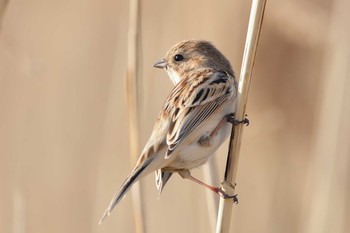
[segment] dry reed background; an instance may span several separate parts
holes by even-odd
[[[22,1],[10,0],[2,21],[0,36],[0,233],[89,232],[134,232],[130,195],[118,206],[101,227],[96,224],[115,190],[121,183],[130,170],[129,157],[125,78],[126,72],[128,1]],[[350,57],[349,2],[345,0],[317,0],[307,1],[268,0],[247,111],[252,124],[244,131],[237,181],[240,204],[234,207],[231,226],[232,232],[291,233],[346,233],[350,227],[350,146],[350,81],[349,77]],[[214,42],[228,57],[239,75],[251,1],[157,1],[142,2],[143,85],[141,119],[141,145],[146,142],[161,104],[172,86],[165,74],[151,66],[174,43],[187,38],[203,38]],[[205,190],[175,175],[157,201],[153,176],[148,176],[142,184],[145,196],[146,228],[149,232],[211,232],[208,219]],[[227,144],[216,155],[222,181]],[[201,169],[193,173],[201,178]]]

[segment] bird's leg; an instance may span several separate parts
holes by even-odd
[[[232,196],[225,193],[226,192],[219,187],[214,187],[207,184],[199,180],[191,175],[189,170],[185,169],[187,170],[182,170],[178,172],[180,176],[184,179],[188,179],[200,185],[205,187],[214,192],[218,194],[224,198],[226,199],[233,198],[234,203],[238,203],[238,200],[237,195],[232,195]]]
[[[225,116],[226,120],[234,125],[243,124],[245,124],[247,127],[250,123],[250,122],[248,118],[244,118],[243,120],[239,121],[235,119],[235,114],[233,113],[231,113]],[[246,114],[245,116],[247,116]]]
[[[207,184],[199,180],[191,175],[189,170],[182,170],[178,172],[180,176],[184,179],[188,179],[194,182],[207,188],[216,193],[220,192],[218,187],[214,187]]]

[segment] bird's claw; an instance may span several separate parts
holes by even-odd
[[[230,199],[232,198],[234,203],[237,204],[238,204],[238,199],[237,195],[238,196],[237,194],[233,195],[229,195],[221,188],[219,188],[218,193],[222,198],[226,199]]]
[[[235,194],[233,197],[233,202],[236,204],[240,203],[238,201],[238,196],[237,198],[238,194]]]
[[[245,118],[241,121],[235,120],[233,123],[234,125],[243,124],[247,126],[251,123],[250,122],[248,118]]]
[[[235,119],[235,114],[233,113],[229,113],[231,114],[226,115],[227,121],[233,124],[234,125],[243,124],[247,126],[251,123],[250,122],[248,118],[244,118],[243,120],[239,121]]]

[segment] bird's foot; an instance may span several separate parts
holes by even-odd
[[[233,193],[236,186],[236,183],[233,187],[231,184],[225,182],[224,181],[218,189],[217,187],[217,192],[222,198],[226,199],[230,199],[232,198],[234,203],[237,204],[238,204],[238,199],[237,194],[231,194]]]
[[[233,124],[234,125],[243,124],[247,126],[251,123],[250,122],[248,118],[244,118],[243,120],[239,121],[235,119],[235,113],[231,113],[227,115],[226,116],[227,121]],[[245,116],[247,116],[246,114]]]

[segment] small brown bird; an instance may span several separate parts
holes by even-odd
[[[223,196],[227,197],[223,191],[216,187],[210,186],[191,176],[190,169],[200,166],[208,160],[228,136],[231,128],[230,122],[235,123],[233,116],[237,97],[237,82],[230,64],[223,54],[209,42],[200,40],[187,40],[177,44],[168,51],[163,59],[153,65],[154,67],[164,69],[175,85],[166,100],[159,114],[152,133],[135,166],[111,201],[109,206],[101,218],[100,223],[106,218],[135,182],[151,172],[156,172],[156,186],[160,193],[173,173],[178,173],[182,177],[198,183]]]

